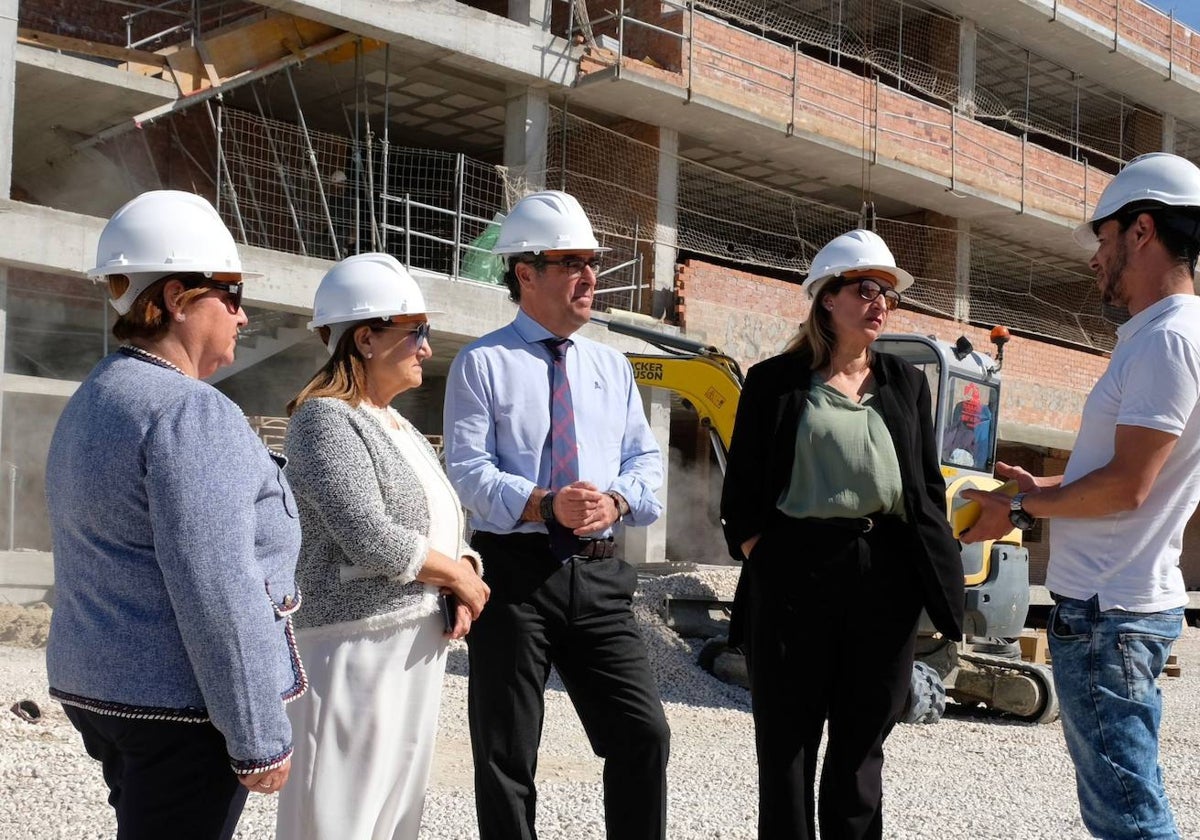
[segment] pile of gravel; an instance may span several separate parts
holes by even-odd
[[[898,726],[887,743],[885,835],[891,838],[972,838],[1084,840],[1087,836],[1077,814],[1072,771],[1058,723],[1041,726],[953,713],[934,726]],[[636,604],[673,733],[670,773],[669,836],[678,840],[726,840],[755,837],[756,776],[748,695],[744,690],[719,682],[694,664],[698,644],[681,639],[663,625],[657,610],[665,593],[728,597],[726,575],[705,572],[644,581]],[[60,707],[46,696],[44,650],[0,644],[0,838],[111,838],[116,831],[98,765],[87,757]],[[603,838],[601,762],[593,756],[560,682],[551,679],[539,769],[538,831],[543,840]],[[476,837],[466,705],[466,649],[457,642],[451,649],[443,696],[437,755],[425,809],[423,839],[446,840]],[[1182,837],[1200,837],[1200,662],[1200,630],[1188,627],[1176,648],[1183,676],[1161,680],[1165,707],[1162,740],[1163,771]],[[274,804],[271,798],[253,795],[236,836],[256,840],[273,837]],[[43,722],[31,725],[7,710],[15,700],[34,699],[43,709]]]

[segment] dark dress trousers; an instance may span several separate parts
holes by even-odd
[[[747,650],[760,778],[759,838],[813,838],[818,815],[822,838],[881,838],[883,741],[902,712],[908,690],[917,625],[922,607],[946,638],[961,638],[964,601],[963,573],[958,545],[951,535],[945,514],[945,487],[938,461],[930,408],[930,390],[923,374],[903,359],[874,353],[875,403],[891,435],[902,478],[904,516],[877,516],[870,531],[845,522],[787,517],[776,506],[790,482],[798,428],[812,382],[810,359],[792,352],[762,362],[750,369],[739,405],[722,497],[722,519],[731,556],[742,560],[741,544],[755,535],[762,535],[742,568],[731,623],[731,642]],[[825,723],[829,725],[819,804],[814,802],[818,748]]]

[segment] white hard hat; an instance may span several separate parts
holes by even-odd
[[[308,325],[310,331],[322,326],[331,326],[332,333],[327,346],[331,354],[344,330],[335,326],[373,319],[385,319],[400,315],[437,314],[427,308],[420,288],[402,264],[387,253],[365,253],[349,257],[337,263],[323,276],[314,297],[312,321]]]
[[[836,237],[819,250],[812,260],[809,273],[803,284],[810,297],[815,298],[826,281],[849,271],[880,270],[894,278],[894,287],[899,293],[913,284],[914,280],[911,274],[897,267],[894,257],[884,241],[872,231],[858,229]]]
[[[87,273],[94,279],[103,279],[115,275],[127,275],[131,284],[120,297],[110,300],[119,315],[126,314],[138,296],[152,284],[163,277],[180,273],[236,273],[245,276],[259,276],[244,274],[235,242],[217,212],[205,198],[191,193],[172,190],[158,190],[143,193],[125,204],[113,214],[100,235],[97,247],[97,265]]]
[[[578,201],[573,196],[561,191],[549,190],[530,194],[521,199],[503,221],[492,253],[506,255],[526,253],[541,253],[552,250],[588,250],[600,252],[611,250],[599,245],[587,216]]]
[[[1129,205],[1145,202],[1174,207],[1188,207],[1200,210],[1200,168],[1187,159],[1165,152],[1155,152],[1138,156],[1128,163],[1124,169],[1113,178],[1103,192],[1090,218],[1074,229],[1073,237],[1079,245],[1088,250],[1094,250],[1098,244],[1093,228],[1094,222],[1105,220]]]

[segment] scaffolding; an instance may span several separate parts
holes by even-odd
[[[955,321],[965,298],[969,322],[989,326],[1000,323],[1024,333],[1095,350],[1110,350],[1115,342],[1114,324],[1104,317],[1092,278],[1081,259],[1076,267],[1064,267],[1060,258],[1026,250],[986,235],[899,220],[878,219],[874,226],[891,247],[899,263],[920,279],[904,296],[917,309]],[[678,194],[673,212],[677,225],[659,232],[656,242],[677,248],[681,259],[694,257],[747,266],[801,281],[818,249],[835,236],[865,223],[860,213],[810,199],[717,169],[686,157],[674,156],[668,168],[678,172]],[[552,121],[549,181],[576,193],[596,228],[613,233],[628,233],[624,213],[660,214],[657,180],[662,152],[656,146],[556,109]],[[623,209],[621,218],[614,218],[614,207]]]

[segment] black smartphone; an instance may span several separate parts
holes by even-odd
[[[438,601],[440,610],[443,620],[444,632],[448,634],[453,632],[456,622],[457,602],[457,597],[452,594],[439,594]]]

